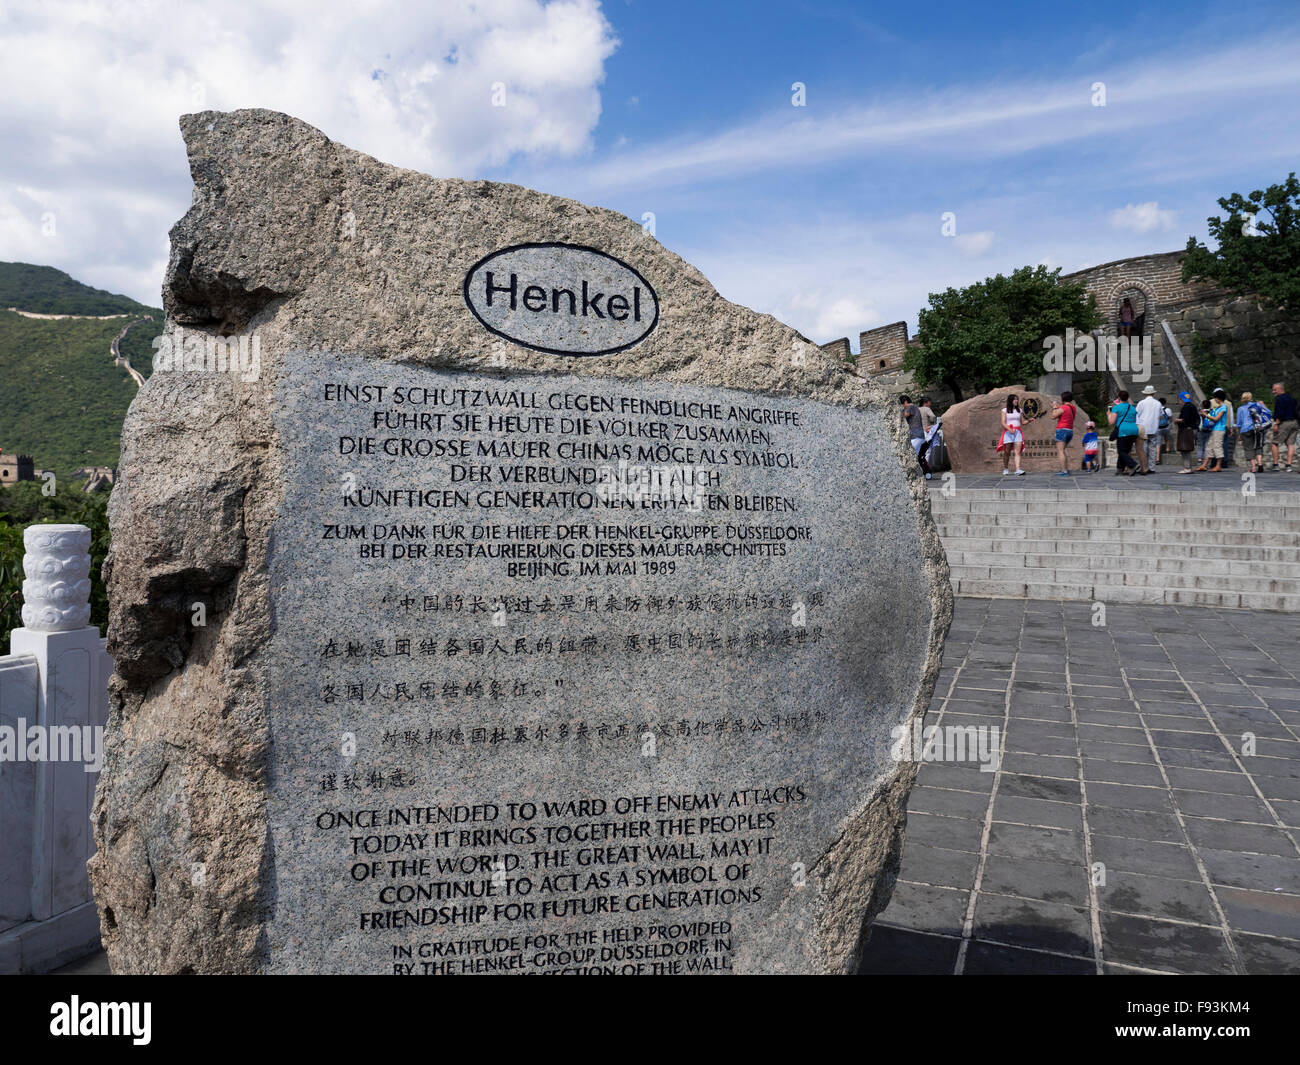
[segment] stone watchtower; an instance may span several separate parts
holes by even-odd
[[[890,394],[897,395],[913,389],[913,380],[903,369],[903,360],[908,348],[918,344],[917,339],[909,338],[907,322],[899,321],[860,332],[857,364],[858,372],[874,378]],[[851,357],[849,339],[843,338],[821,345],[822,349],[844,361]],[[930,390],[933,396],[947,395],[944,389]]]
[[[7,485],[18,481],[35,479],[35,470],[33,457],[26,455],[4,454],[0,449],[0,486]]]

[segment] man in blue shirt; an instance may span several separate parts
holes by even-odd
[[[1273,383],[1272,390],[1275,399],[1273,440],[1271,445],[1272,453],[1272,471],[1279,470],[1280,449],[1285,446],[1287,455],[1286,463],[1286,472],[1293,472],[1297,439],[1300,428],[1300,420],[1297,415],[1297,401],[1287,393],[1283,382]]]

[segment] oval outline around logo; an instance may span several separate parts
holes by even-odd
[[[466,305],[481,325],[491,333],[522,347],[548,354],[575,357],[597,357],[624,351],[644,341],[657,327],[660,316],[660,304],[657,293],[647,279],[635,268],[612,254],[590,246],[556,241],[543,242],[528,242],[499,249],[479,259],[468,270],[462,285],[462,295]],[[593,254],[612,261],[635,277],[645,288],[653,302],[654,314],[649,324],[639,336],[627,343],[594,351],[577,351],[545,347],[525,341],[502,331],[483,318],[471,297],[470,283],[476,272],[492,260],[508,253],[539,248],[569,249]]]

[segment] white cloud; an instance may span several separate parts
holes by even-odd
[[[981,231],[968,234],[958,234],[951,239],[959,254],[969,258],[974,258],[984,255],[992,246],[994,235],[993,231]]]
[[[1110,212],[1109,221],[1112,226],[1118,229],[1143,233],[1172,230],[1176,225],[1177,211],[1161,209],[1155,200],[1138,204],[1128,204],[1124,207]]]
[[[907,319],[911,330],[929,292],[977,281],[985,270],[952,253],[951,239],[939,236],[931,215],[906,215],[887,223],[866,224],[851,215],[824,218],[819,224],[808,224],[795,215],[772,219],[760,229],[729,232],[728,239],[708,246],[675,248],[702,270],[724,297],[777,317],[819,344],[847,336],[856,350],[859,332],[894,321]],[[907,247],[907,255],[894,255],[899,247]]]
[[[1123,257],[1173,249],[1136,236],[1126,240],[1108,229],[1056,211],[1056,196],[1045,192],[1037,199],[1010,197],[982,201],[979,215],[989,221],[995,240],[979,258],[957,253],[953,238],[940,236],[932,213],[918,211],[903,215],[867,216],[856,201],[833,213],[825,208],[813,223],[793,209],[781,215],[774,208],[763,226],[750,229],[728,225],[722,235],[673,245],[673,249],[702,270],[725,298],[775,316],[820,344],[848,335],[855,349],[860,331],[903,319],[914,334],[918,315],[932,293],[967,286],[995,273],[1007,274],[1030,263],[1064,267],[1066,273]],[[674,214],[666,204],[660,217],[660,233],[676,231],[662,224]],[[959,218],[977,213],[964,200],[955,205]]]
[[[595,0],[441,0],[430,4],[364,0],[324,7],[316,0],[262,0],[189,3],[6,0],[0,18],[0,144],[0,258],[27,258],[56,265],[89,282],[97,267],[119,259],[127,240],[145,239],[132,256],[133,272],[154,268],[156,240],[189,206],[189,178],[176,121],[185,112],[260,107],[286,111],[324,130],[331,138],[390,162],[443,176],[471,176],[514,157],[559,158],[585,153],[600,115],[604,63],[619,45]],[[41,188],[63,220],[57,243],[32,243],[39,216],[16,190],[19,185]],[[129,294],[155,303],[159,277]],[[493,106],[494,85],[504,87],[504,106]],[[128,232],[113,207],[131,210]]]
[[[828,296],[821,292],[806,291],[797,293],[790,300],[788,313],[807,324],[806,334],[822,342],[848,336],[856,346],[857,333],[880,323],[881,315],[868,301],[858,298]]]
[[[679,135],[548,179],[593,190],[657,188],[713,180],[733,180],[747,174],[822,166],[836,161],[899,152],[916,159],[1001,159],[1041,149],[1062,149],[1086,141],[1112,144],[1116,137],[1181,121],[1205,123],[1211,113],[1229,113],[1238,127],[1242,108],[1272,97],[1283,99],[1300,87],[1300,69],[1293,60],[1298,42],[1294,36],[1173,60],[1147,59],[1085,77],[1074,75],[1038,81],[994,82],[882,99],[869,105],[846,105],[820,113],[794,114],[786,107],[715,132]],[[1258,137],[1249,154],[1233,160],[1237,166],[1287,147],[1284,133],[1281,146]],[[1108,106],[1092,107],[1090,85],[1096,77],[1108,84]],[[1142,152],[1122,160],[1126,169],[1142,165]]]

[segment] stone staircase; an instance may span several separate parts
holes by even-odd
[[[1005,489],[959,489],[951,499],[931,489],[932,510],[951,566],[953,591],[958,595],[1099,601],[1106,603],[1156,603],[1300,612],[1300,492],[1266,492],[1247,499],[1231,491],[1093,491],[1009,488]]]
[[[1147,378],[1142,381],[1135,381],[1130,373],[1122,371],[1106,374],[1108,381],[1107,395],[1113,400],[1121,386],[1129,391],[1134,403],[1142,398],[1144,387],[1149,384],[1156,388],[1156,397],[1163,397],[1175,416],[1180,405],[1177,397],[1184,387],[1190,387],[1198,401],[1204,397],[1194,379],[1183,355],[1171,330],[1162,322],[1151,323],[1152,359]],[[1084,391],[1084,379],[1076,376],[1074,387],[1076,391]],[[1093,335],[1099,342],[1103,332],[1094,329]],[[1100,417],[1104,421],[1104,411]]]

